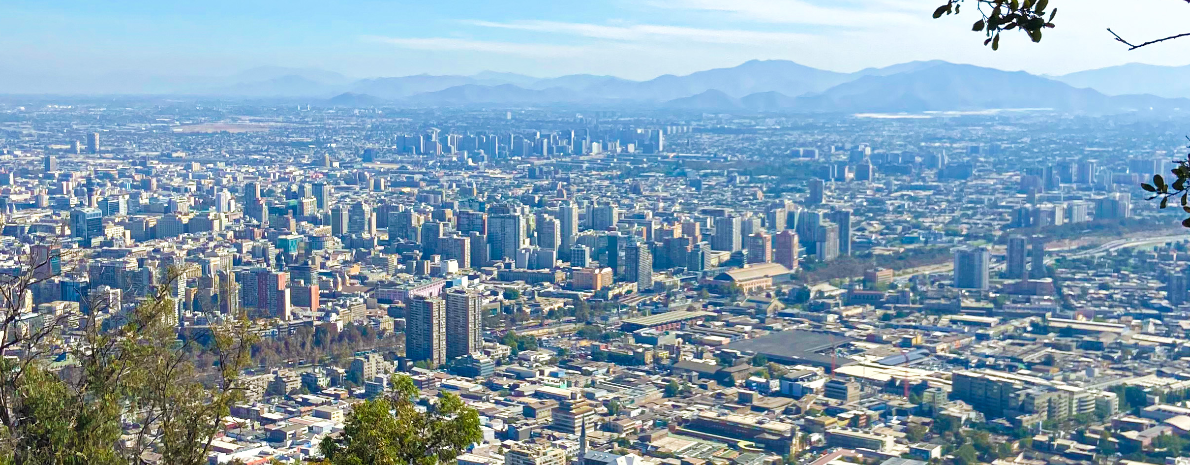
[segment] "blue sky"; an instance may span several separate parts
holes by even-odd
[[[736,65],[750,59],[786,59],[824,69],[849,71],[916,60],[938,59],[1016,70],[1056,74],[1133,62],[1172,65],[1190,64],[1190,39],[1131,53],[1111,41],[1106,26],[1140,40],[1162,33],[1183,32],[1190,6],[1174,0],[1133,0],[1122,10],[1114,0],[1050,0],[1060,10],[1057,29],[1049,32],[1040,47],[1016,36],[995,53],[981,46],[979,35],[968,31],[974,16],[934,21],[928,16],[941,0],[676,0],[502,1],[253,0],[157,1],[3,0],[0,9],[0,69],[23,76],[59,79],[145,74],[172,76],[225,76],[257,66],[313,67],[335,71],[355,78],[418,74],[467,74],[488,70],[548,76],[578,73],[605,74],[637,79]]]

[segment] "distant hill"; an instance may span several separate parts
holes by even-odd
[[[1091,113],[1190,109],[1190,67],[1165,67],[1134,64],[1051,77],[936,61],[919,61],[846,73],[821,70],[785,60],[752,60],[736,66],[636,81],[610,76],[580,74],[543,78],[514,73],[484,71],[471,75],[417,75],[354,80],[328,70],[262,66],[224,77],[115,75],[93,80],[55,81],[17,72],[0,76],[0,87],[48,92],[59,86],[99,94],[106,92],[219,96],[247,98],[321,99],[333,105],[366,106],[381,104],[423,106],[446,105],[524,105],[577,104],[607,106],[645,106],[671,109],[734,112],[906,112],[1038,108]]]
[[[346,92],[333,97],[328,101],[332,106],[353,107],[367,107],[379,105],[385,100],[369,95]]]
[[[737,110],[743,108],[739,101],[719,90],[708,90],[696,95],[674,99],[666,102],[661,106],[671,109],[689,109],[712,110]]]
[[[1066,84],[1023,72],[1010,72],[967,65],[942,63],[910,71],[883,76],[875,75],[867,76],[837,86],[818,94],[799,97],[794,106],[799,111],[842,112],[906,112],[1003,109],[1046,108],[1062,111],[1099,113],[1129,111],[1154,107],[1161,109],[1190,108],[1189,102],[1174,101],[1146,96],[1130,96],[1110,97],[1090,89],[1078,89]]]
[[[1119,66],[1090,70],[1054,77],[1055,80],[1080,88],[1091,88],[1108,95],[1147,94],[1169,98],[1190,98],[1190,66],[1175,67],[1159,66],[1133,63]]]
[[[402,99],[401,103],[429,106],[440,106],[482,104],[544,104],[577,101],[576,95],[568,90],[555,88],[540,90],[526,89],[509,84],[494,86],[487,86],[472,84],[448,87],[442,90],[414,95]]]

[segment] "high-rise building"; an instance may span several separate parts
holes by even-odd
[[[614,205],[599,205],[592,208],[591,223],[592,229],[603,231],[609,229],[617,223],[619,218],[619,208]]]
[[[841,209],[833,211],[830,217],[833,222],[838,226],[838,231],[839,255],[847,256],[851,255],[852,243],[852,210]]]
[[[102,222],[103,214],[101,210],[97,208],[84,207],[86,208],[77,208],[71,211],[70,220],[71,230],[73,237],[85,239],[85,241],[103,237],[103,224]]]
[[[464,269],[471,268],[472,264],[471,259],[471,239],[466,236],[456,236],[439,239],[439,251],[443,259],[452,259],[457,261],[459,269]]]
[[[716,251],[723,251],[736,252],[742,249],[742,225],[740,217],[733,215],[716,217],[714,222],[715,230],[712,239],[712,249]]]
[[[1037,235],[1030,238],[1030,270],[1029,277],[1032,279],[1040,279],[1047,277],[1047,271],[1045,262],[1046,252],[1046,237]]]
[[[423,256],[427,256],[441,253],[439,241],[443,238],[447,224],[442,222],[431,221],[423,224],[420,230],[420,238],[419,242],[422,246]]]
[[[558,210],[559,230],[560,241],[559,246],[559,250],[570,250],[574,245],[574,240],[579,230],[578,220],[579,216],[577,207],[573,202],[567,201],[560,206]]]
[[[817,227],[814,239],[815,249],[815,258],[822,262],[831,261],[839,257],[840,252],[840,229],[838,225],[830,222],[822,222]]]
[[[324,210],[330,207],[330,195],[333,189],[324,182],[318,182],[313,184],[312,193],[316,201],[318,210]]]
[[[470,244],[470,259],[472,267],[486,266],[490,261],[490,248],[488,236],[477,232],[471,232],[468,236]]]
[[[58,161],[56,157],[52,155],[47,155],[43,157],[43,168],[45,172],[53,172],[58,171]]]
[[[100,150],[100,136],[98,132],[89,133],[87,139],[87,149],[88,153],[93,154],[97,154]]]
[[[478,352],[482,349],[482,300],[478,294],[464,291],[452,291],[445,294],[446,342],[446,358],[450,359]]]
[[[337,236],[341,236],[347,234],[349,230],[349,210],[340,206],[331,208],[329,216],[332,235]]]
[[[625,239],[617,232],[612,232],[605,236],[606,243],[606,247],[604,251],[602,261],[605,266],[612,269],[614,276],[621,276],[623,273],[623,265],[620,256],[626,244]]]
[[[637,283],[638,292],[652,289],[653,283],[653,260],[651,251],[649,245],[638,242],[633,242],[625,247],[625,281]]]
[[[348,233],[365,234],[371,236],[376,236],[376,226],[375,217],[372,211],[372,207],[362,202],[357,202],[351,206],[348,217]]]
[[[1068,203],[1066,209],[1066,218],[1068,223],[1083,223],[1089,221],[1089,206],[1086,201],[1076,200]]]
[[[1190,279],[1185,272],[1181,273],[1171,273],[1168,277],[1166,288],[1167,295],[1167,299],[1172,305],[1177,306],[1185,303],[1190,300]]]
[[[747,256],[747,263],[768,263],[773,261],[773,254],[772,239],[770,235],[762,231],[749,235],[746,242]]]
[[[489,232],[488,237],[490,245],[490,255],[493,260],[501,260],[515,258],[518,250],[525,245],[527,237],[527,229],[524,217],[518,214],[498,214],[489,217]]]
[[[559,220],[549,215],[539,215],[536,222],[537,236],[537,245],[542,248],[546,248],[558,250],[561,248],[561,243],[560,224]]]
[[[435,368],[446,362],[446,328],[445,303],[443,299],[438,297],[416,297],[409,302],[406,321],[406,335],[407,357],[413,361],[425,361]]]
[[[954,287],[961,289],[968,289],[987,290],[989,286],[989,275],[990,255],[987,247],[965,247],[954,250]]]
[[[463,210],[458,213],[457,220],[458,228],[459,232],[466,234],[473,232],[477,232],[480,234],[488,234],[488,217],[487,213],[468,210]]]
[[[570,249],[569,262],[572,267],[585,267],[589,266],[591,258],[590,257],[590,248],[581,244],[576,244]]]
[[[815,178],[809,181],[809,194],[807,200],[807,204],[814,205],[818,205],[824,203],[824,198],[825,184],[824,180]]]
[[[782,231],[775,236],[773,240],[774,244],[773,251],[773,261],[780,264],[793,271],[797,269],[799,263],[798,259],[799,239],[798,235],[791,230],[786,230]]]
[[[1027,246],[1026,237],[1017,235],[1009,237],[1007,246],[1006,269],[1006,277],[1010,279],[1023,279],[1027,277]]]
[[[1082,184],[1089,185],[1094,184],[1097,168],[1095,160],[1085,160],[1078,163],[1077,170],[1078,168],[1078,181]]]

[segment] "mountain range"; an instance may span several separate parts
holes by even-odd
[[[344,107],[514,105],[537,106],[572,104],[724,112],[890,112],[975,111],[995,109],[1051,109],[1064,112],[1111,113],[1150,110],[1170,111],[1190,108],[1190,66],[1180,68],[1133,64],[1050,77],[937,61],[913,62],[846,73],[822,70],[783,60],[752,60],[735,67],[713,69],[680,76],[667,74],[644,82],[587,73],[542,79],[515,73],[483,72],[473,75],[420,75],[356,79],[318,69],[263,67],[220,78],[197,78],[125,80],[124,93],[140,84],[146,93],[259,99],[273,98],[313,100]]]

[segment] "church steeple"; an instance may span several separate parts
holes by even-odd
[[[580,441],[580,446],[578,458],[578,465],[583,465],[587,451],[587,437],[586,418],[584,417],[581,424],[580,436],[579,443]]]

